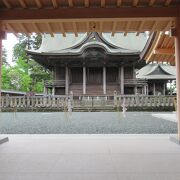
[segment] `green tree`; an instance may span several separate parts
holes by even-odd
[[[3,63],[2,68],[2,89],[11,89],[10,86],[10,81],[9,72],[9,68],[5,65]]]
[[[36,92],[43,92],[44,79],[45,80],[47,80],[52,78],[51,72],[47,70],[42,66],[36,62],[32,59],[27,56],[26,51],[27,46],[29,50],[30,49],[38,49],[40,46],[42,39],[42,37],[34,34],[30,37],[28,37],[24,35],[20,35],[19,38],[19,43],[16,44],[14,48],[14,59],[18,68],[24,71],[24,73],[29,76],[31,80],[27,79],[28,84],[26,85],[29,85],[29,90],[27,87],[23,87],[23,89],[25,89]]]
[[[7,51],[3,45],[2,50],[2,64],[8,65],[7,58]]]

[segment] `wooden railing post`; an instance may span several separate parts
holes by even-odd
[[[7,94],[6,97],[5,104],[6,102],[6,107],[9,107],[10,104],[9,99],[9,94]]]
[[[117,100],[118,102],[117,95],[117,91],[114,91],[114,107],[117,107]]]
[[[73,91],[70,91],[70,99],[72,107],[73,107],[74,102],[73,101]]]

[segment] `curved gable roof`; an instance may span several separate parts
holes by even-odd
[[[121,33],[117,33],[115,37],[111,37],[110,33],[105,33],[101,36],[97,33],[90,33],[89,35],[82,33],[77,36],[79,37],[75,37],[74,34],[70,33],[65,37],[64,38],[61,34],[57,34],[53,37],[47,34],[43,36],[41,47],[37,50],[29,51],[30,52],[41,54],[41,53],[46,54],[54,54],[77,53],[81,52],[84,47],[91,45],[97,46],[102,46],[102,48],[106,48],[106,51],[110,53],[140,53],[142,49],[143,49],[145,45],[147,40],[146,36],[142,33],[138,38],[135,33],[130,33],[126,36],[125,36]]]
[[[152,63],[154,64],[148,64],[136,72],[136,76],[137,78],[148,79],[176,79],[176,74],[175,67],[168,64],[158,64]]]

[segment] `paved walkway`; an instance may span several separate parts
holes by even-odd
[[[0,180],[180,180],[180,146],[170,141],[169,140],[169,135],[9,135],[10,141],[0,146]]]

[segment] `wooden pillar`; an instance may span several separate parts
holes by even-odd
[[[177,113],[178,129],[178,139],[180,142],[180,17],[178,17],[176,22],[178,23],[176,24],[177,26],[175,40],[175,54],[176,70],[176,80],[177,96]]]
[[[0,112],[2,107],[1,106],[1,96],[2,82],[2,62],[3,64],[2,59],[2,40],[6,38],[6,32],[2,31],[2,24],[0,21]]]
[[[172,95],[172,80],[170,80],[170,95]]]
[[[164,83],[163,86],[163,95],[166,95],[166,83]]]
[[[45,85],[44,86],[44,95],[47,95],[47,89]]]
[[[134,94],[137,95],[137,86],[135,84],[134,90]]]
[[[0,112],[2,110],[1,97],[2,82],[2,62],[3,64],[2,59],[2,40],[6,38],[6,34],[3,30],[2,32],[2,24],[0,21]],[[0,144],[4,143],[8,141],[9,141],[8,137],[4,137],[6,138],[0,138]]]
[[[55,87],[53,85],[52,90],[52,94],[54,97],[55,93]]]
[[[86,94],[86,68],[87,67],[83,66],[83,94]]]
[[[157,84],[153,83],[153,94],[155,97],[156,93],[156,85]]]
[[[53,76],[53,80],[57,80],[56,77],[57,72],[56,68],[58,67],[54,66],[53,73],[54,71]]]
[[[149,95],[149,85],[147,83],[147,95]]]
[[[0,112],[2,107],[1,106],[1,96],[2,82],[2,37],[0,37]],[[1,27],[0,29],[0,34],[1,32]]]
[[[68,95],[69,93],[69,70],[67,66],[65,68],[65,94]]]
[[[118,67],[118,79],[119,87],[118,94],[120,92],[121,88],[121,67]]]
[[[143,89],[143,95],[146,95],[146,86],[144,84]]]
[[[103,94],[106,94],[106,66],[103,66]]]
[[[121,95],[124,95],[124,66],[121,66]]]

